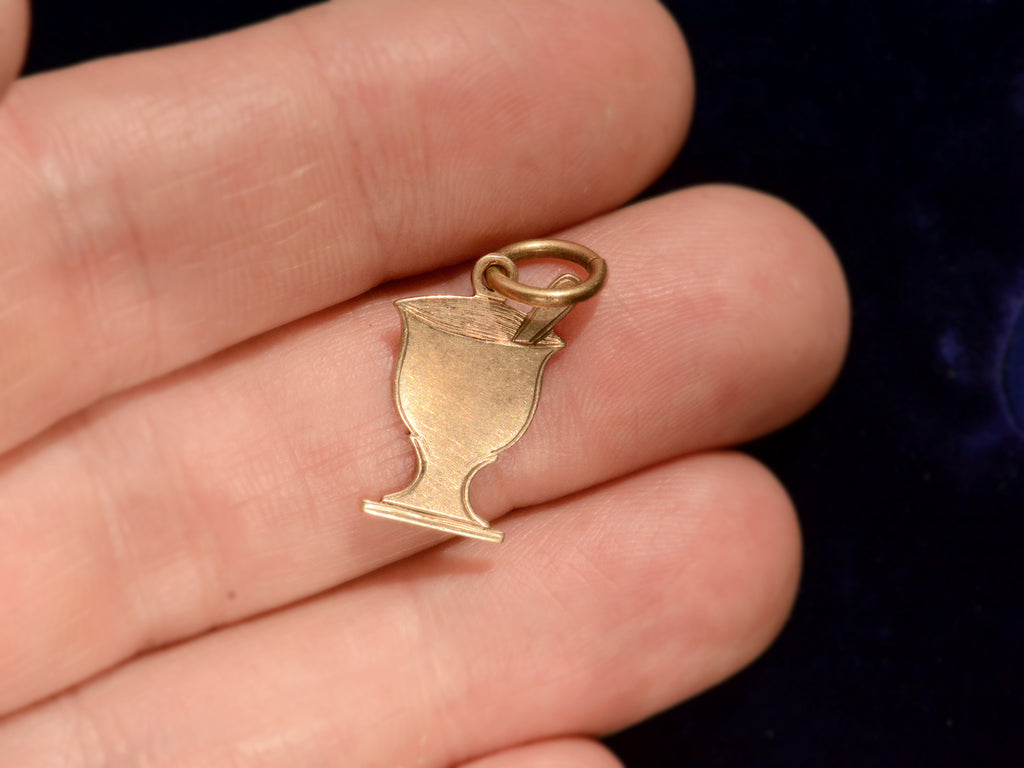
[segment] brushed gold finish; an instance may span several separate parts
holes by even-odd
[[[602,259],[580,245],[560,241],[545,240],[520,243],[479,259],[474,270],[475,295],[408,298],[395,302],[403,321],[403,338],[395,379],[395,400],[418,457],[417,475],[406,489],[384,496],[381,501],[363,501],[364,512],[458,535],[500,542],[504,536],[476,514],[469,500],[469,487],[474,475],[524,434],[535,413],[544,369],[552,355],[566,344],[551,329],[580,298],[565,304],[551,304],[552,297],[562,302],[564,296],[591,295],[600,289],[606,270]],[[582,283],[573,275],[562,275],[548,288],[534,288],[518,283],[517,259],[558,256],[587,266],[592,276]],[[527,315],[504,302],[504,287],[493,279],[499,274],[544,301]],[[597,274],[600,278],[582,294],[569,293],[586,285]]]

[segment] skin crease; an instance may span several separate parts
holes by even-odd
[[[87,64],[17,82],[0,105],[0,326],[6,344],[0,368],[0,567],[0,764],[198,766],[359,765],[475,766],[617,765],[613,757],[589,738],[622,728],[718,682],[758,656],[783,624],[799,580],[800,538],[791,504],[775,478],[749,458],[721,450],[786,424],[821,398],[839,369],[849,330],[844,281],[828,242],[798,212],[772,197],[729,186],[698,187],[611,212],[653,180],[679,147],[692,107],[692,77],[683,39],[660,5],[634,0],[524,0],[499,6],[478,0],[357,0],[331,3],[199,43]],[[358,502],[400,488],[412,469],[410,445],[389,398],[399,327],[391,302],[403,296],[468,292],[467,260],[512,240],[558,232],[605,255],[612,275],[606,288],[558,327],[568,343],[549,368],[536,421],[524,440],[474,482],[474,505],[502,519],[507,544],[456,541],[359,514]],[[24,5],[0,1],[0,41],[24,41]],[[0,66],[13,74],[16,43]]]

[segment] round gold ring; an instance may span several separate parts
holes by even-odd
[[[549,258],[567,260],[583,266],[588,271],[588,277],[577,285],[559,288],[540,288],[523,284],[505,272],[500,265],[492,263],[483,268],[483,275],[492,290],[506,297],[529,305],[541,307],[560,307],[569,306],[592,297],[600,290],[607,276],[607,266],[605,261],[590,249],[573,242],[553,239],[539,239],[519,242],[505,247],[492,254],[505,257],[514,263],[530,259]]]

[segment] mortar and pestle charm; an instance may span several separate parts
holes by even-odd
[[[492,528],[471,509],[469,488],[472,477],[524,434],[535,413],[544,368],[552,355],[566,345],[551,329],[578,303],[594,295],[602,287],[608,271],[604,260],[582,245],[560,240],[533,240],[516,243],[478,260],[473,271],[474,296],[433,296],[403,299],[395,302],[403,321],[403,338],[395,379],[395,400],[418,456],[418,470],[412,483],[403,490],[384,496],[381,501],[363,501],[364,512],[450,533],[495,542],[502,541],[504,534]],[[589,276],[583,281],[571,274],[560,275],[547,289],[519,284],[516,262],[539,258],[565,259],[585,267]],[[507,298],[532,306],[528,315],[507,304]]]

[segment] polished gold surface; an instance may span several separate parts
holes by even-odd
[[[518,275],[498,264],[488,265],[484,272],[484,278],[491,289],[508,298],[537,307],[571,306],[593,296],[600,290],[607,276],[606,262],[591,250],[579,244],[567,241],[547,239],[523,241],[501,249],[492,256],[504,257],[514,263],[530,259],[552,258],[572,261],[586,268],[589,274],[585,281],[574,286],[564,286],[556,288],[539,288],[518,282]]]
[[[565,343],[550,330],[573,306],[541,304],[527,315],[505,303],[500,286],[490,284],[495,270],[519,283],[514,261],[532,257],[563,257],[580,264],[583,250],[600,261],[600,279],[590,295],[599,288],[605,273],[603,260],[577,244],[546,240],[525,242],[479,259],[474,272],[474,297],[436,296],[405,299],[395,302],[403,321],[403,339],[395,380],[395,399],[402,419],[408,429],[419,460],[416,476],[406,489],[384,496],[381,501],[363,501],[366,513],[464,536],[499,542],[504,537],[476,514],[469,501],[469,485],[475,474],[521,437],[532,420],[540,392],[541,378],[547,362]],[[562,275],[548,289],[530,288],[541,295],[558,296],[586,285],[573,275]],[[593,260],[586,260],[592,278],[597,273]],[[529,242],[542,243],[543,247],[531,248]]]

